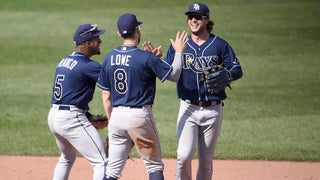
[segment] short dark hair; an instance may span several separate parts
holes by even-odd
[[[121,36],[123,39],[134,38],[134,35],[135,31],[132,32],[124,34],[121,34]]]

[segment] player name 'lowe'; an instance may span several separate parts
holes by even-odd
[[[111,66],[117,65],[130,66],[129,63],[130,58],[131,60],[131,55],[129,55],[117,54],[115,58],[115,59],[114,61],[114,57],[112,54],[111,59]]]
[[[71,58],[63,58],[60,63],[59,63],[57,67],[63,67],[67,68],[71,70],[76,66],[78,62],[75,60]]]

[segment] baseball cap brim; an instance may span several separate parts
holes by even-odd
[[[98,30],[94,35],[93,33],[92,37],[96,37],[101,35],[107,30],[103,29],[100,29],[102,30]]]
[[[136,27],[137,27],[143,23],[139,21],[137,21],[137,23]]]
[[[184,14],[186,15],[191,15],[192,14],[206,16],[207,18],[207,15],[205,14],[193,11],[189,11]]]

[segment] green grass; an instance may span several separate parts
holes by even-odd
[[[306,161],[320,161],[320,73],[318,69],[320,61],[320,23],[318,22],[320,2],[315,0],[304,1],[300,0],[286,1],[217,0],[203,2],[207,3],[211,11],[211,17],[215,22],[214,33],[225,39],[232,45],[242,65],[244,73],[243,78],[232,84],[233,90],[228,90],[228,98],[225,102],[223,124],[216,151],[216,159],[252,159]],[[108,30],[102,37],[103,42],[102,49],[104,54],[122,42],[116,35],[116,22],[119,15],[128,12],[135,13],[142,22],[142,41],[152,40],[155,45],[162,45],[165,51],[169,45],[169,38],[173,38],[177,30],[188,30],[184,13],[191,1],[158,1],[154,2],[145,0],[137,1],[94,0],[80,3],[74,0],[65,1],[25,0],[8,1],[0,0],[0,21],[1,25],[0,38],[0,100],[0,155],[59,155],[53,136],[50,134],[47,122],[47,114],[50,107],[51,88],[55,66],[62,57],[73,51],[72,35],[79,24],[86,23],[95,23]],[[175,126],[179,105],[174,82],[157,83],[157,94],[154,107],[154,112],[161,137],[164,157],[176,157]],[[92,113],[103,113],[101,101],[101,93],[98,88],[90,105]],[[97,61],[102,62],[103,55],[94,57]],[[106,136],[106,130],[102,130],[101,135]],[[137,156],[134,150],[131,156]]]

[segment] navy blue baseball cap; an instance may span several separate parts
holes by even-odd
[[[132,33],[138,26],[142,24],[142,22],[137,21],[136,15],[127,13],[120,16],[117,22],[118,30],[121,35],[127,34],[128,33]]]
[[[209,18],[210,14],[209,8],[204,4],[202,3],[192,3],[194,4],[190,4],[188,10],[185,14],[185,15],[194,14],[200,14],[206,17],[207,18]]]
[[[98,30],[98,25],[96,24],[84,24],[79,26],[74,34],[73,39],[75,44],[78,45],[84,42],[89,40],[94,37],[100,36],[102,34],[107,30],[104,29]]]

